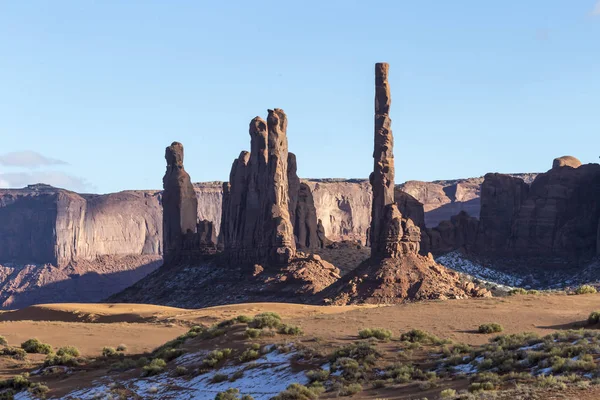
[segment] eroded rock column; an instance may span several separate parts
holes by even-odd
[[[389,114],[391,102],[391,97],[388,77],[389,65],[385,63],[376,63],[375,68],[375,118],[374,141],[374,150],[373,154],[374,162],[373,172],[370,177],[370,182],[372,186],[373,196],[370,234],[371,252],[372,256],[384,256],[386,244],[381,242],[386,241],[384,229],[386,215],[390,216],[395,214],[394,210],[386,210],[387,206],[394,204],[394,170],[393,137],[391,126],[391,119]]]
[[[163,186],[164,190],[162,199],[163,211],[163,250],[165,263],[169,262],[182,253],[186,234],[196,232],[197,226],[197,198],[189,174],[185,171],[183,163],[184,155],[183,144],[174,141],[165,151],[165,157],[167,164],[166,172],[163,178]]]

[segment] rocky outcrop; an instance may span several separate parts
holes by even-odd
[[[296,158],[294,154],[290,152],[288,155],[288,168],[287,172],[288,178],[289,206],[290,220],[293,226],[295,239],[297,247],[303,249],[318,249],[323,247],[328,240],[325,236],[324,231],[318,233],[318,226],[316,210],[312,193],[309,186],[298,178]]]
[[[469,216],[466,212],[462,211],[457,215],[453,216],[447,221],[442,221],[436,228],[427,228],[422,236],[421,246],[423,253],[431,252],[437,254],[450,252],[458,249],[462,249],[466,251],[471,251],[476,243],[479,224],[479,219]]]
[[[389,117],[390,95],[387,80],[388,64],[376,64],[375,73],[376,78],[375,109],[374,170],[370,180],[373,187],[372,223],[369,231],[371,247],[371,257],[358,266],[354,271],[324,292],[325,301],[340,305],[352,303],[371,303],[378,304],[397,303],[409,300],[437,299],[490,296],[487,290],[477,288],[471,283],[463,283],[457,274],[435,263],[431,256],[420,256],[421,229],[410,219],[403,217],[396,202],[394,190],[393,139]],[[407,209],[416,205],[409,197],[404,197],[402,203]]]
[[[167,164],[166,172],[163,178],[163,185],[164,189],[162,199],[163,213],[163,242],[164,250],[163,257],[166,265],[170,265],[181,259],[195,259],[204,254],[214,254],[216,250],[216,235],[212,221],[198,221],[198,203],[194,187],[191,182],[189,174],[185,171],[183,163],[184,157],[183,144],[174,141],[165,151],[165,157]]]
[[[233,262],[251,264],[285,265],[293,258],[296,249],[289,208],[288,178],[287,119],[282,109],[269,110],[267,122],[257,117],[250,122],[251,153],[243,152],[233,164],[228,185],[224,187],[224,210],[222,219],[223,239],[224,249]]]

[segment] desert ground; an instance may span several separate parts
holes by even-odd
[[[263,344],[300,343],[326,353],[359,340],[358,331],[367,328],[384,328],[392,331],[392,340],[377,344],[386,361],[394,361],[399,351],[397,341],[400,334],[415,329],[422,330],[441,338],[474,346],[483,345],[494,336],[477,332],[479,325],[486,323],[499,323],[504,329],[502,335],[535,332],[541,336],[572,329],[589,328],[587,321],[589,313],[600,308],[600,294],[578,295],[554,294],[538,294],[481,299],[434,301],[387,306],[315,306],[275,303],[255,303],[223,306],[194,310],[139,304],[54,304],[33,306],[0,314],[0,335],[4,336],[9,346],[19,347],[22,342],[34,337],[56,349],[65,346],[75,346],[86,361],[84,366],[74,368],[65,376],[31,374],[31,380],[49,386],[48,398],[63,398],[74,390],[92,386],[94,381],[109,375],[124,380],[137,376],[135,372],[110,372],[109,363],[100,361],[103,347],[125,345],[127,357],[151,356],[153,350],[187,332],[194,326],[213,326],[241,315],[251,316],[266,312],[278,313],[285,324],[301,327],[303,335],[290,337],[260,337],[254,341]],[[352,396],[358,399],[387,398],[391,399],[436,398],[444,385],[422,392],[409,386],[378,389],[365,386],[363,391]],[[46,357],[41,354],[29,354],[25,360],[15,360],[6,356],[0,357],[0,373],[4,380],[22,373],[38,370]],[[226,347],[241,350],[253,340],[243,337],[243,328],[235,325],[231,334],[199,344],[185,345],[186,351],[210,350]],[[542,389],[544,398],[583,399],[599,398],[600,390],[593,385],[584,388]],[[457,389],[468,387],[468,380],[454,378],[447,384]],[[427,363],[427,352],[417,350],[412,361],[418,364]],[[336,395],[325,393],[319,398],[329,398]],[[172,398],[159,396],[149,398]]]

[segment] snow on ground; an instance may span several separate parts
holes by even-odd
[[[523,285],[523,279],[515,276],[498,271],[492,269],[478,264],[463,257],[460,252],[456,251],[441,256],[436,259],[436,262],[456,271],[478,279],[482,281],[495,284],[501,286],[505,286],[509,289]]]
[[[303,371],[293,371],[291,364],[292,359],[298,354],[294,351],[283,353],[273,351],[252,362],[234,365],[227,365],[222,368],[189,378],[173,376],[167,373],[149,377],[131,379],[126,381],[118,382],[119,386],[123,386],[134,392],[143,399],[188,400],[213,400],[217,393],[225,391],[230,388],[237,388],[241,394],[249,394],[256,400],[267,400],[286,389],[292,383],[308,384],[308,379]],[[103,382],[95,381],[93,387],[77,390],[68,394],[60,399],[76,399],[87,400],[114,399],[110,389],[116,384],[108,376]],[[197,365],[205,357],[205,352],[183,355],[178,363],[191,364],[193,358]],[[243,372],[242,376],[233,382],[226,381],[217,383],[211,382],[216,374],[225,374],[230,377],[239,372]],[[33,400],[28,392],[21,392],[14,398],[18,400]]]

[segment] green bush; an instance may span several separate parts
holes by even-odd
[[[258,359],[260,356],[259,350],[255,350],[251,348],[250,349],[246,349],[238,359],[242,362],[246,362]]]
[[[143,375],[145,376],[149,376],[156,375],[164,371],[165,367],[166,367],[166,363],[163,359],[157,358],[152,360],[149,364],[143,367]]]
[[[262,333],[262,329],[248,328],[245,330],[245,334],[248,338],[255,339],[260,337]]]
[[[488,324],[483,324],[479,326],[478,331],[480,333],[487,334],[494,333],[498,333],[503,331],[503,327],[499,324],[495,323],[486,323]]]
[[[33,338],[26,341],[21,344],[21,348],[28,353],[49,354],[54,353],[52,348],[49,344],[41,343],[37,338]]]
[[[26,375],[17,375],[5,380],[0,381],[0,390],[9,389],[13,389],[17,392],[30,387],[31,383]]]
[[[104,346],[102,350],[102,356],[105,357],[109,358],[110,357],[114,357],[118,355],[118,353],[115,348],[107,346]]]
[[[362,339],[367,339],[373,337],[379,340],[387,340],[391,339],[393,333],[389,330],[381,328],[368,328],[360,331],[359,332],[359,337]]]
[[[39,383],[34,383],[28,389],[30,393],[39,398],[45,398],[46,394],[48,393],[50,389],[46,385]]]
[[[56,353],[56,355],[61,356],[68,355],[73,357],[77,357],[81,356],[79,351],[76,347],[72,346],[66,346],[59,348]]]
[[[21,348],[13,347],[6,347],[0,350],[0,355],[5,356],[9,356],[14,359],[19,360],[23,360],[26,358],[27,352]]]
[[[113,371],[118,371],[122,372],[137,368],[139,364],[135,361],[131,359],[122,359],[124,360],[112,364],[110,370]]]
[[[292,335],[302,335],[303,333],[302,329],[300,327],[283,324],[279,326],[278,331],[279,334]]]
[[[226,392],[221,392],[216,395],[215,400],[254,400],[252,396],[248,395],[243,395],[240,399],[239,394],[239,390],[234,388],[230,388],[225,391]]]
[[[362,391],[362,386],[358,383],[353,383],[346,386],[343,386],[338,393],[339,393],[340,396],[351,396]]]
[[[270,400],[314,400],[318,398],[319,393],[321,390],[317,388],[309,388],[303,385],[296,383],[292,383],[294,384],[289,385],[286,390],[280,393]]]
[[[597,293],[597,292],[596,288],[590,285],[580,285],[574,292],[574,294],[578,295],[589,294],[593,294]]]
[[[220,350],[214,350],[207,354],[202,363],[203,367],[208,368],[214,368],[217,364],[223,360],[228,358],[232,354],[232,349],[227,348]]]
[[[321,369],[317,370],[311,370],[305,373],[307,377],[311,383],[316,382],[321,382],[326,381],[329,377],[330,376],[330,372],[326,370]]]
[[[434,344],[436,345],[443,344],[446,342],[431,334],[427,332],[418,329],[414,329],[400,335],[400,340],[405,342],[414,343]]]
[[[49,354],[44,361],[44,367],[55,366],[59,365],[64,366],[69,366],[74,367],[80,365],[78,358],[73,356],[69,354],[64,354],[60,355],[56,354]]]
[[[248,316],[244,315],[240,315],[236,317],[235,320],[240,323],[245,323],[247,324],[251,322],[252,320],[252,318]]]
[[[188,374],[188,370],[186,367],[182,366],[178,366],[175,370],[175,375],[178,376],[183,376]]]
[[[211,380],[212,383],[218,383],[223,382],[229,380],[229,376],[226,374],[216,373]]]
[[[142,368],[150,363],[149,359],[145,357],[141,357],[136,361],[136,365],[138,368]]]
[[[5,346],[8,344],[8,343],[5,337],[4,336],[0,336],[0,345]]]
[[[471,384],[470,383],[468,390],[471,392],[492,391],[496,389],[496,386],[491,382],[475,382]]]
[[[528,291],[522,288],[516,288],[509,291],[508,294],[512,296],[517,295],[527,295],[528,293]]]
[[[600,321],[600,311],[595,311],[591,313],[590,314],[588,318],[588,323],[591,324],[598,324]]]
[[[441,390],[440,397],[443,399],[448,399],[453,398],[457,396],[457,394],[456,390],[452,389],[446,389],[442,391]]]
[[[119,352],[125,352],[127,350],[127,346],[124,344],[119,344],[116,349]]]
[[[276,313],[270,312],[267,312],[256,315],[253,319],[249,324],[250,327],[259,329],[268,328],[277,328],[282,324],[281,317]]]

